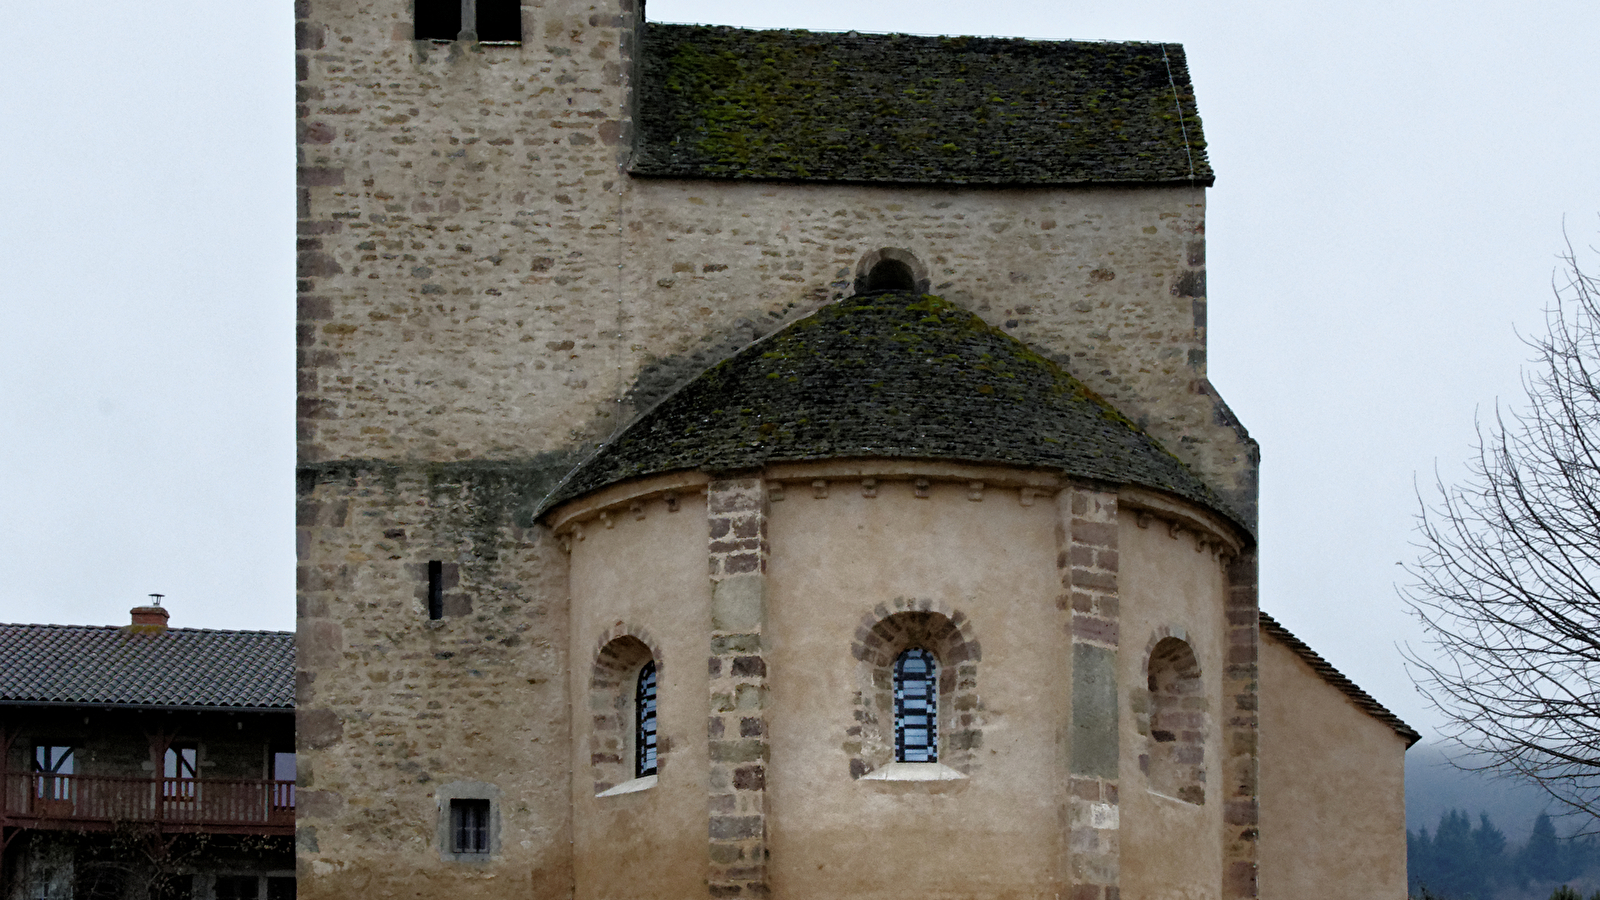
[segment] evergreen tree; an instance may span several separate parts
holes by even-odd
[[[1418,833],[1407,830],[1407,861],[1409,886],[1413,897],[1432,896],[1425,886],[1432,883],[1434,868],[1433,843],[1431,835],[1427,827],[1423,826]]]
[[[1471,821],[1463,810],[1450,810],[1443,814],[1433,840],[1433,872],[1426,882],[1431,889],[1442,896],[1457,900],[1483,896],[1488,893],[1480,889],[1480,874],[1476,862]]]

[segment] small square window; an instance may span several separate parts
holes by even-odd
[[[459,854],[488,854],[490,850],[490,801],[486,799],[451,799],[450,804],[450,851]]]
[[[455,41],[462,25],[462,9],[460,0],[415,0],[414,15],[414,36],[416,40]]]
[[[521,17],[521,0],[476,0],[476,30],[479,42],[502,43],[517,43],[522,40]]]

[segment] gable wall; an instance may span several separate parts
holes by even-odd
[[[1345,694],[1322,679],[1298,656],[1264,631],[1259,645],[1261,674],[1260,827],[1259,886],[1263,900],[1280,900],[1313,895],[1331,900],[1407,896],[1404,800],[1404,740],[1389,726],[1356,707]]]

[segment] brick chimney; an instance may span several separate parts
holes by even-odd
[[[131,623],[127,630],[139,633],[150,633],[157,634],[165,632],[168,627],[169,612],[158,604],[162,595],[152,594],[155,599],[155,604],[137,606],[131,609]]]

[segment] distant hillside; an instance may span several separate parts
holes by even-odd
[[[1406,815],[1408,831],[1419,831],[1424,827],[1434,829],[1445,812],[1454,809],[1465,810],[1475,822],[1479,813],[1487,813],[1512,844],[1525,842],[1531,833],[1536,818],[1542,812],[1549,812],[1559,833],[1565,836],[1575,831],[1578,823],[1561,817],[1559,809],[1541,790],[1521,782],[1457,769],[1448,763],[1445,749],[1439,744],[1419,744],[1406,753]]]

